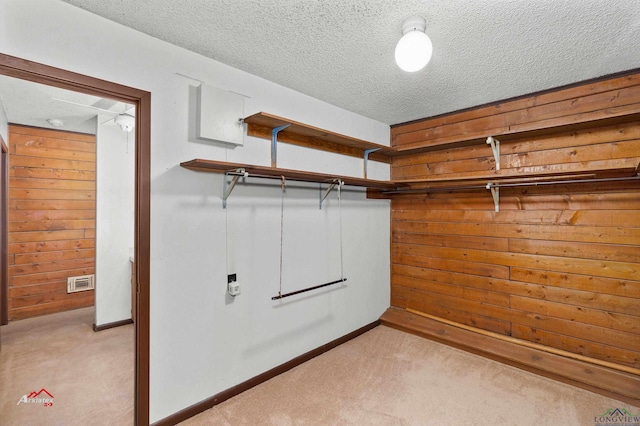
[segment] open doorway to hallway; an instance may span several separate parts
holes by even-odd
[[[149,421],[149,296],[150,210],[150,116],[151,98],[150,93],[129,87],[14,57],[0,53],[0,75],[8,75],[22,79],[99,96],[103,96],[131,104],[136,106],[135,130],[136,140],[135,156],[136,160],[135,173],[135,233],[134,254],[136,261],[135,269],[136,299],[135,307],[136,321],[134,325],[135,333],[134,419],[135,425],[147,425]]]
[[[0,75],[0,94],[9,123],[7,143],[9,149],[8,186],[8,281],[6,286],[8,319],[13,322],[6,329],[0,369],[2,377],[2,416],[25,424],[33,413],[14,401],[12,392],[25,395],[45,389],[47,395],[69,396],[82,389],[87,401],[95,389],[115,395],[122,395],[122,388],[126,388],[127,404],[120,397],[121,413],[133,421],[133,382],[134,350],[133,327],[117,333],[119,346],[100,344],[107,336],[91,336],[91,323],[86,330],[88,315],[96,330],[131,323],[135,304],[132,282],[134,233],[135,143],[131,122],[135,114],[135,106]],[[115,359],[119,362],[118,372],[130,371],[126,380],[114,380],[114,374],[95,375],[96,370],[107,365],[112,372]],[[92,385],[84,388],[79,377],[92,377]],[[47,385],[33,383],[27,390],[25,381],[46,381]],[[124,127],[117,123],[122,116],[130,119]],[[28,370],[21,365],[28,360]],[[78,362],[69,365],[71,358]],[[28,416],[21,420],[20,413]]]

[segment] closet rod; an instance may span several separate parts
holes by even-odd
[[[341,279],[326,283],[300,290],[288,293],[282,294],[272,297],[272,300],[277,300],[310,291],[314,290],[339,283],[347,281],[347,280],[348,279],[345,278]]]
[[[586,179],[575,179],[571,180],[549,181],[522,183],[491,184],[492,187],[508,187],[531,186],[561,184],[589,183],[597,183],[608,182],[623,181],[640,180],[640,176],[629,176],[625,177],[600,178]]]
[[[536,186],[562,184],[593,183],[640,180],[640,176],[628,176],[624,177],[598,178],[548,181],[518,182],[519,183],[490,183],[489,187],[485,184],[479,185],[466,185],[460,186],[442,187],[415,189],[384,191],[380,193],[385,194],[412,194],[419,193],[442,192],[458,190],[477,189],[499,188],[527,186]],[[490,181],[490,179],[485,180]]]
[[[225,174],[232,176],[238,176],[240,177],[255,178],[282,180],[282,175],[267,175],[255,173],[249,173],[245,174],[240,172],[234,171],[230,171]],[[314,183],[326,183],[330,184],[336,180],[334,178],[330,178],[319,180],[306,179],[301,177],[298,178],[296,177],[285,176],[287,181],[292,181]]]

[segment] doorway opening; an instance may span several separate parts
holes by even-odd
[[[18,58],[0,53],[0,74],[25,80],[114,100],[136,106],[135,127],[135,218],[134,223],[135,293],[135,366],[134,413],[136,425],[149,425],[149,299],[150,287],[149,283],[150,255],[150,114],[151,100],[148,92]],[[6,299],[7,281],[3,275],[0,292],[0,302]],[[0,306],[0,319],[5,317],[6,306]],[[6,240],[2,240],[3,262],[6,251]],[[6,231],[6,221],[2,225],[2,233]]]

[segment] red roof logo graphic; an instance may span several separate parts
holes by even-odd
[[[41,389],[41,390],[37,392],[33,391],[26,397],[29,398],[36,398],[42,394],[43,392],[51,398],[54,398],[52,394],[51,394],[44,388]]]

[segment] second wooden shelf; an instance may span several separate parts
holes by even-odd
[[[249,177],[254,177],[274,179],[280,179],[283,177],[288,180],[310,182],[325,183],[329,184],[334,182],[339,179],[346,185],[384,190],[392,190],[397,188],[396,184],[392,182],[329,174],[303,171],[237,163],[231,163],[211,160],[199,159],[196,159],[179,164],[183,167],[192,170],[198,171],[218,173],[225,173],[232,172],[242,169],[249,174]]]
[[[316,127],[263,112],[260,112],[245,118],[244,121],[247,125],[247,135],[267,139],[272,139],[272,129],[285,125],[290,126],[278,133],[278,140],[282,142],[318,149],[363,158],[367,150],[377,150],[369,155],[370,160],[389,163],[394,150],[390,147],[358,139],[321,129]]]

